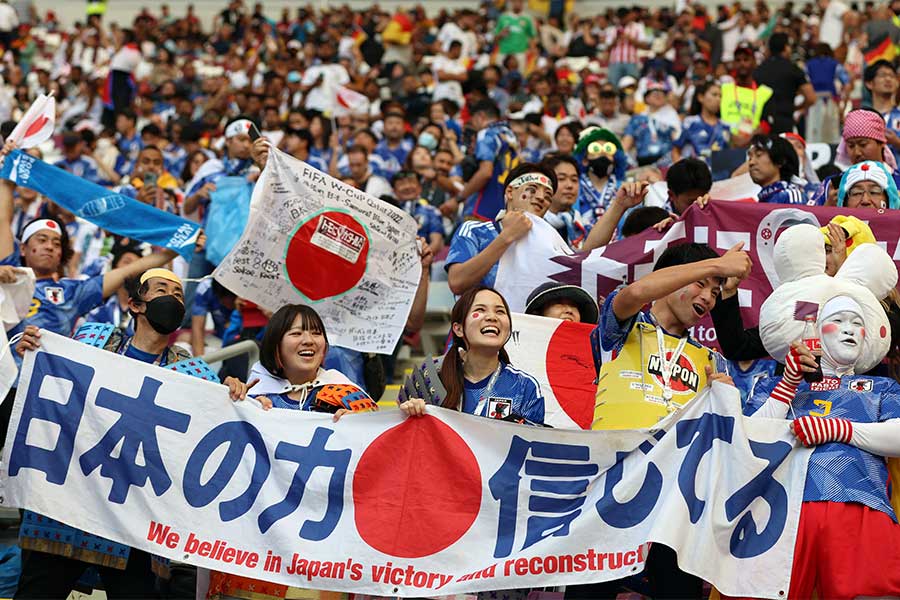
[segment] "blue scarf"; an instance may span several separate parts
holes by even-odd
[[[42,194],[67,210],[109,232],[176,251],[187,260],[191,260],[200,225],[87,181],[33,157],[19,150],[14,150],[4,161],[0,170],[1,177]]]

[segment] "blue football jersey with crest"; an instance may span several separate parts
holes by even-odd
[[[896,516],[890,504],[888,489],[888,473],[885,459],[848,444],[833,442],[816,446],[809,463],[803,501],[856,502],[888,514],[896,521]],[[874,423],[900,418],[900,385],[892,379],[854,375],[840,378],[825,378],[822,382],[811,384],[804,381],[800,383],[792,405],[794,414],[789,413],[788,418],[811,416],[830,418],[841,418],[860,423]],[[757,411],[764,403],[780,378],[770,377],[758,384],[745,412],[751,414]]]

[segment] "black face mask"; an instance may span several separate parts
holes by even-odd
[[[165,295],[153,299],[146,303],[146,309],[145,316],[148,322],[154,330],[161,334],[166,335],[173,333],[180,326],[185,314],[185,305],[173,295]]]
[[[590,161],[589,164],[592,171],[597,177],[603,178],[608,176],[613,165],[613,163],[611,159],[607,157],[600,157]]]

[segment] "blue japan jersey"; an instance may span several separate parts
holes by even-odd
[[[54,163],[54,165],[66,171],[93,183],[100,185],[104,185],[108,183],[105,178],[100,175],[99,168],[93,157],[81,156],[76,159],[71,161],[64,158]]]
[[[487,389],[493,374],[478,382],[465,381],[464,388],[463,413],[474,414],[483,395],[489,394],[478,416],[494,418],[502,418],[511,414],[519,415],[535,423],[544,424],[544,400],[538,382],[530,375],[504,363],[491,391]]]
[[[478,132],[476,139],[475,152],[475,157],[479,164],[485,161],[493,162],[493,169],[491,178],[482,190],[467,199],[464,205],[464,215],[474,215],[482,219],[493,219],[505,205],[504,196],[504,184],[508,172],[518,164],[519,158],[515,145],[515,137],[512,131],[505,122],[497,122]]]
[[[232,311],[223,305],[213,292],[211,280],[207,279],[199,284],[196,291],[193,305],[191,311],[192,316],[200,316],[204,317],[209,313],[212,317],[214,328],[215,337],[223,338]]]
[[[810,457],[803,501],[856,502],[885,513],[897,520],[889,501],[888,490],[888,473],[885,459],[851,445],[833,442],[817,446]],[[809,415],[830,418],[843,418],[860,423],[874,423],[900,418],[900,384],[889,378],[860,376],[846,376],[837,381],[831,378],[819,384],[812,384],[818,388],[835,388],[822,391],[813,391],[809,383],[801,382],[792,405],[797,418]],[[780,378],[772,377],[760,382],[745,412],[751,415],[763,405]],[[795,417],[789,413],[788,418]]]
[[[685,118],[680,136],[674,143],[675,147],[683,150],[685,157],[698,157],[709,162],[708,153],[724,149],[728,147],[730,135],[730,129],[719,120],[715,125],[710,125],[698,115],[693,115]]]
[[[451,265],[468,261],[488,246],[499,234],[493,222],[465,221],[458,229],[451,242],[449,251],[444,267],[448,272]],[[485,286],[493,287],[496,279],[498,265],[494,264],[489,271],[483,278],[481,282]]]
[[[893,109],[883,114],[887,128],[894,132],[896,135],[900,136],[900,107],[894,107]]]
[[[444,234],[443,223],[441,215],[437,208],[430,205],[424,200],[412,201],[403,203],[403,209],[415,219],[418,225],[417,235],[424,238],[428,241],[431,234],[434,233]]]
[[[376,145],[373,153],[381,159],[383,164],[382,170],[385,178],[389,180],[398,172],[402,169],[408,155],[412,150],[414,146],[413,142],[409,138],[404,138],[396,148],[392,149],[388,146],[387,140],[383,140]]]
[[[670,153],[676,131],[672,126],[658,121],[645,114],[632,116],[624,132],[624,136],[630,136],[634,139],[637,158],[659,156],[663,158]]]
[[[29,324],[65,336],[71,336],[77,319],[102,303],[103,276],[99,275],[85,280],[64,278],[57,280],[50,278],[37,280],[30,308],[26,317],[7,333],[10,338],[24,330]],[[21,263],[18,242],[11,254],[0,260],[0,264],[19,267]],[[12,353],[17,365],[21,365],[21,356],[17,353]]]

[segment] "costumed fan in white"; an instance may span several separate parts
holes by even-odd
[[[756,416],[793,419],[790,427],[802,444],[816,447],[810,459],[794,556],[789,598],[811,598],[815,590],[819,598],[848,599],[860,596],[892,596],[900,594],[900,527],[889,499],[886,457],[900,457],[900,385],[892,379],[864,374],[880,363],[888,351],[891,337],[887,315],[879,302],[897,283],[897,269],[887,253],[875,244],[862,244],[851,254],[833,278],[824,274],[825,258],[820,231],[812,225],[796,225],[783,233],[775,246],[776,271],[781,283],[760,309],[760,337],[772,357],[786,364],[784,376],[761,382],[746,411]],[[821,374],[817,370],[811,350],[820,350]],[[814,323],[815,334],[803,333],[805,325]]]

